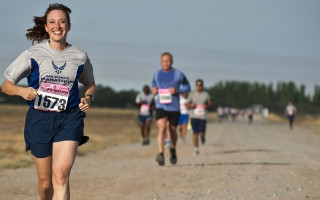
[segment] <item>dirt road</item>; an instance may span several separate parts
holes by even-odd
[[[186,143],[179,141],[177,152],[178,156],[178,163],[174,166],[170,165],[168,151],[165,152],[166,158],[166,165],[160,168],[155,161],[156,149],[155,139],[150,146],[145,147],[140,144],[122,145],[110,148],[100,152],[77,157],[71,176],[71,193],[72,199],[81,200],[132,199],[150,199],[154,200],[171,199],[184,199],[251,200],[257,200],[284,199],[282,200],[320,199],[320,135],[298,126],[291,132],[286,124],[272,124],[255,119],[254,123],[250,125],[244,120],[224,122],[220,124],[216,122],[208,123],[207,140],[206,144],[200,147],[200,155],[193,156],[193,149],[191,141],[191,134],[189,133]],[[16,170],[0,169],[0,200],[29,200],[38,199],[36,188],[36,173],[34,167]]]

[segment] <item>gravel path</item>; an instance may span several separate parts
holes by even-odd
[[[208,124],[207,139],[206,144],[200,147],[200,155],[193,156],[193,149],[191,141],[191,136],[189,132],[186,143],[179,141],[177,150],[178,158],[178,165],[172,166],[169,162],[169,153],[166,149],[166,165],[160,168],[155,161],[156,149],[155,140],[151,141],[151,146],[143,146],[139,144],[121,145],[107,149],[103,151],[78,157],[72,170],[71,185],[72,199],[81,200],[132,199],[163,200],[171,199],[192,200],[208,199],[227,200],[264,200],[281,199],[285,200],[320,199],[320,135],[298,126],[291,132],[286,124],[270,124],[257,119],[250,126],[244,119],[233,122],[224,122],[220,124],[216,122]],[[0,200],[32,200],[38,199],[36,188],[36,173],[34,167],[16,170],[0,169]]]

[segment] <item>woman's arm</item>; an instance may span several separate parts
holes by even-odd
[[[80,101],[79,107],[81,111],[86,112],[90,110],[90,106],[92,102],[92,97],[94,97],[96,88],[95,82],[92,82],[92,83],[85,85],[84,84],[85,93],[85,97],[81,98]]]
[[[24,87],[18,86],[7,80],[5,80],[1,88],[2,92],[8,95],[13,96],[20,96],[24,99],[28,101],[35,99],[37,97],[37,93],[35,89],[31,87]]]

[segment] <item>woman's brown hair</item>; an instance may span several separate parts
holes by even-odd
[[[59,10],[63,11],[66,15],[68,21],[69,27],[71,24],[70,17],[71,9],[64,5],[62,4],[56,3],[54,4],[50,4],[46,11],[44,16],[40,17],[34,16],[34,18],[33,20],[35,24],[32,28],[27,29],[26,37],[30,40],[31,40],[33,45],[36,40],[39,43],[46,39],[49,39],[49,36],[45,29],[45,25],[47,21],[47,17],[49,12],[53,10]]]

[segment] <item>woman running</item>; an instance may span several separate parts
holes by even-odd
[[[62,4],[50,4],[43,17],[34,17],[35,26],[27,30],[26,38],[32,40],[32,45],[36,41],[39,43],[26,50],[17,57],[10,65],[5,72],[5,80],[2,86],[2,91],[9,95],[16,96],[20,96],[28,102],[29,108],[26,118],[24,135],[26,144],[26,150],[31,150],[37,171],[38,179],[38,192],[41,200],[57,199],[64,200],[70,199],[69,178],[71,169],[75,159],[79,143],[83,135],[85,111],[89,111],[95,92],[95,84],[92,66],[87,55],[83,52],[67,42],[67,35],[71,27],[70,16],[71,10]],[[83,84],[85,89],[85,97],[79,98],[78,86],[79,82]],[[24,87],[16,85],[22,78],[27,78],[28,83],[28,87]]]

